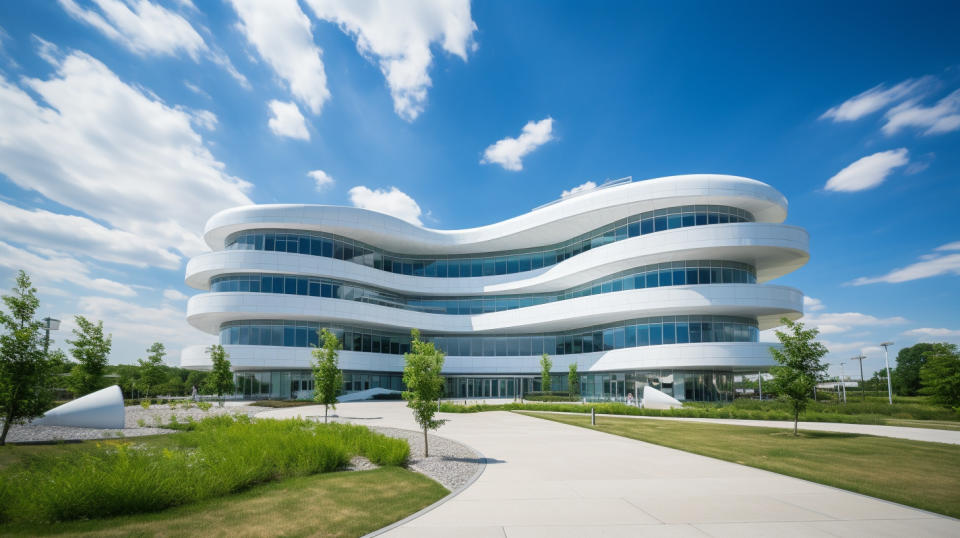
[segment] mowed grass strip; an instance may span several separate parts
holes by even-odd
[[[195,536],[218,537],[261,536],[317,536],[350,537],[361,536],[397,521],[439,500],[449,493],[443,486],[418,473],[395,467],[386,467],[370,471],[332,473],[294,478],[254,487],[241,493],[148,514],[44,525],[18,526],[0,526],[0,535],[112,536]]]
[[[611,417],[598,417],[596,426],[591,426],[589,416],[542,413],[524,411],[520,414],[600,431],[796,477],[954,517],[960,517],[960,446],[844,433],[803,431],[799,437],[793,437],[792,431],[769,428]]]

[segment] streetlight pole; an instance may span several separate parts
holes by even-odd
[[[888,347],[894,344],[894,342],[884,342],[879,345],[884,348],[885,365],[887,376],[888,392],[888,396],[889,404],[892,405],[892,388],[890,371],[888,357]]]
[[[845,389],[844,370],[844,362],[840,362],[841,370],[841,374],[840,379],[841,383],[841,387],[843,395],[843,403],[846,404],[847,402]]]
[[[60,320],[48,317],[43,318],[45,332],[44,351],[44,355],[47,355],[50,341],[50,330],[59,330]]]
[[[862,401],[865,401],[865,384],[864,380],[862,362],[866,357],[862,353],[857,356],[850,359],[850,360],[854,360],[858,361],[860,366],[861,380],[860,388],[861,388]]]

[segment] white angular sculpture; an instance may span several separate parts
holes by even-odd
[[[125,415],[122,391],[118,385],[113,385],[74,400],[48,411],[40,418],[31,423],[49,426],[62,426],[109,429],[121,429],[125,427]]]
[[[676,399],[648,385],[644,387],[642,399],[642,407],[646,409],[670,409],[682,407],[682,403]]]

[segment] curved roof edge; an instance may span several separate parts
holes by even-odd
[[[606,188],[546,205],[519,216],[480,227],[457,230],[439,230],[416,226],[387,214],[353,207],[299,204],[282,204],[243,206],[220,211],[208,220],[204,234],[205,242],[215,250],[222,249],[228,235],[242,230],[258,228],[285,228],[309,231],[321,231],[346,236],[386,250],[411,254],[466,254],[514,250],[559,243],[628,216],[656,209],[694,204],[728,205],[751,211],[758,222],[781,223],[787,216],[787,202],[784,196],[771,186],[753,179],[727,175],[699,174],[657,178]]]

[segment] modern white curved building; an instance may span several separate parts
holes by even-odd
[[[803,298],[800,290],[766,283],[800,267],[808,260],[808,233],[785,223],[788,203],[778,191],[760,181],[725,175],[684,175],[633,182],[621,181],[542,206],[526,214],[487,226],[461,230],[431,230],[383,214],[358,208],[300,204],[246,206],[219,212],[208,221],[204,238],[213,251],[189,260],[186,284],[205,292],[190,298],[187,311],[189,324],[219,337],[230,356],[240,394],[249,397],[305,397],[312,391],[311,350],[320,327],[330,328],[344,343],[340,358],[347,392],[379,387],[399,389],[411,328],[417,328],[446,353],[447,394],[452,397],[508,397],[540,388],[540,355],[547,352],[553,359],[553,390],[566,390],[568,364],[577,363],[581,376],[581,393],[589,398],[620,398],[650,385],[681,400],[730,400],[734,374],[765,369],[773,364],[766,343],[758,342],[758,331],[779,325],[780,317],[800,318]],[[184,349],[181,364],[189,368],[210,368],[203,346]]]

